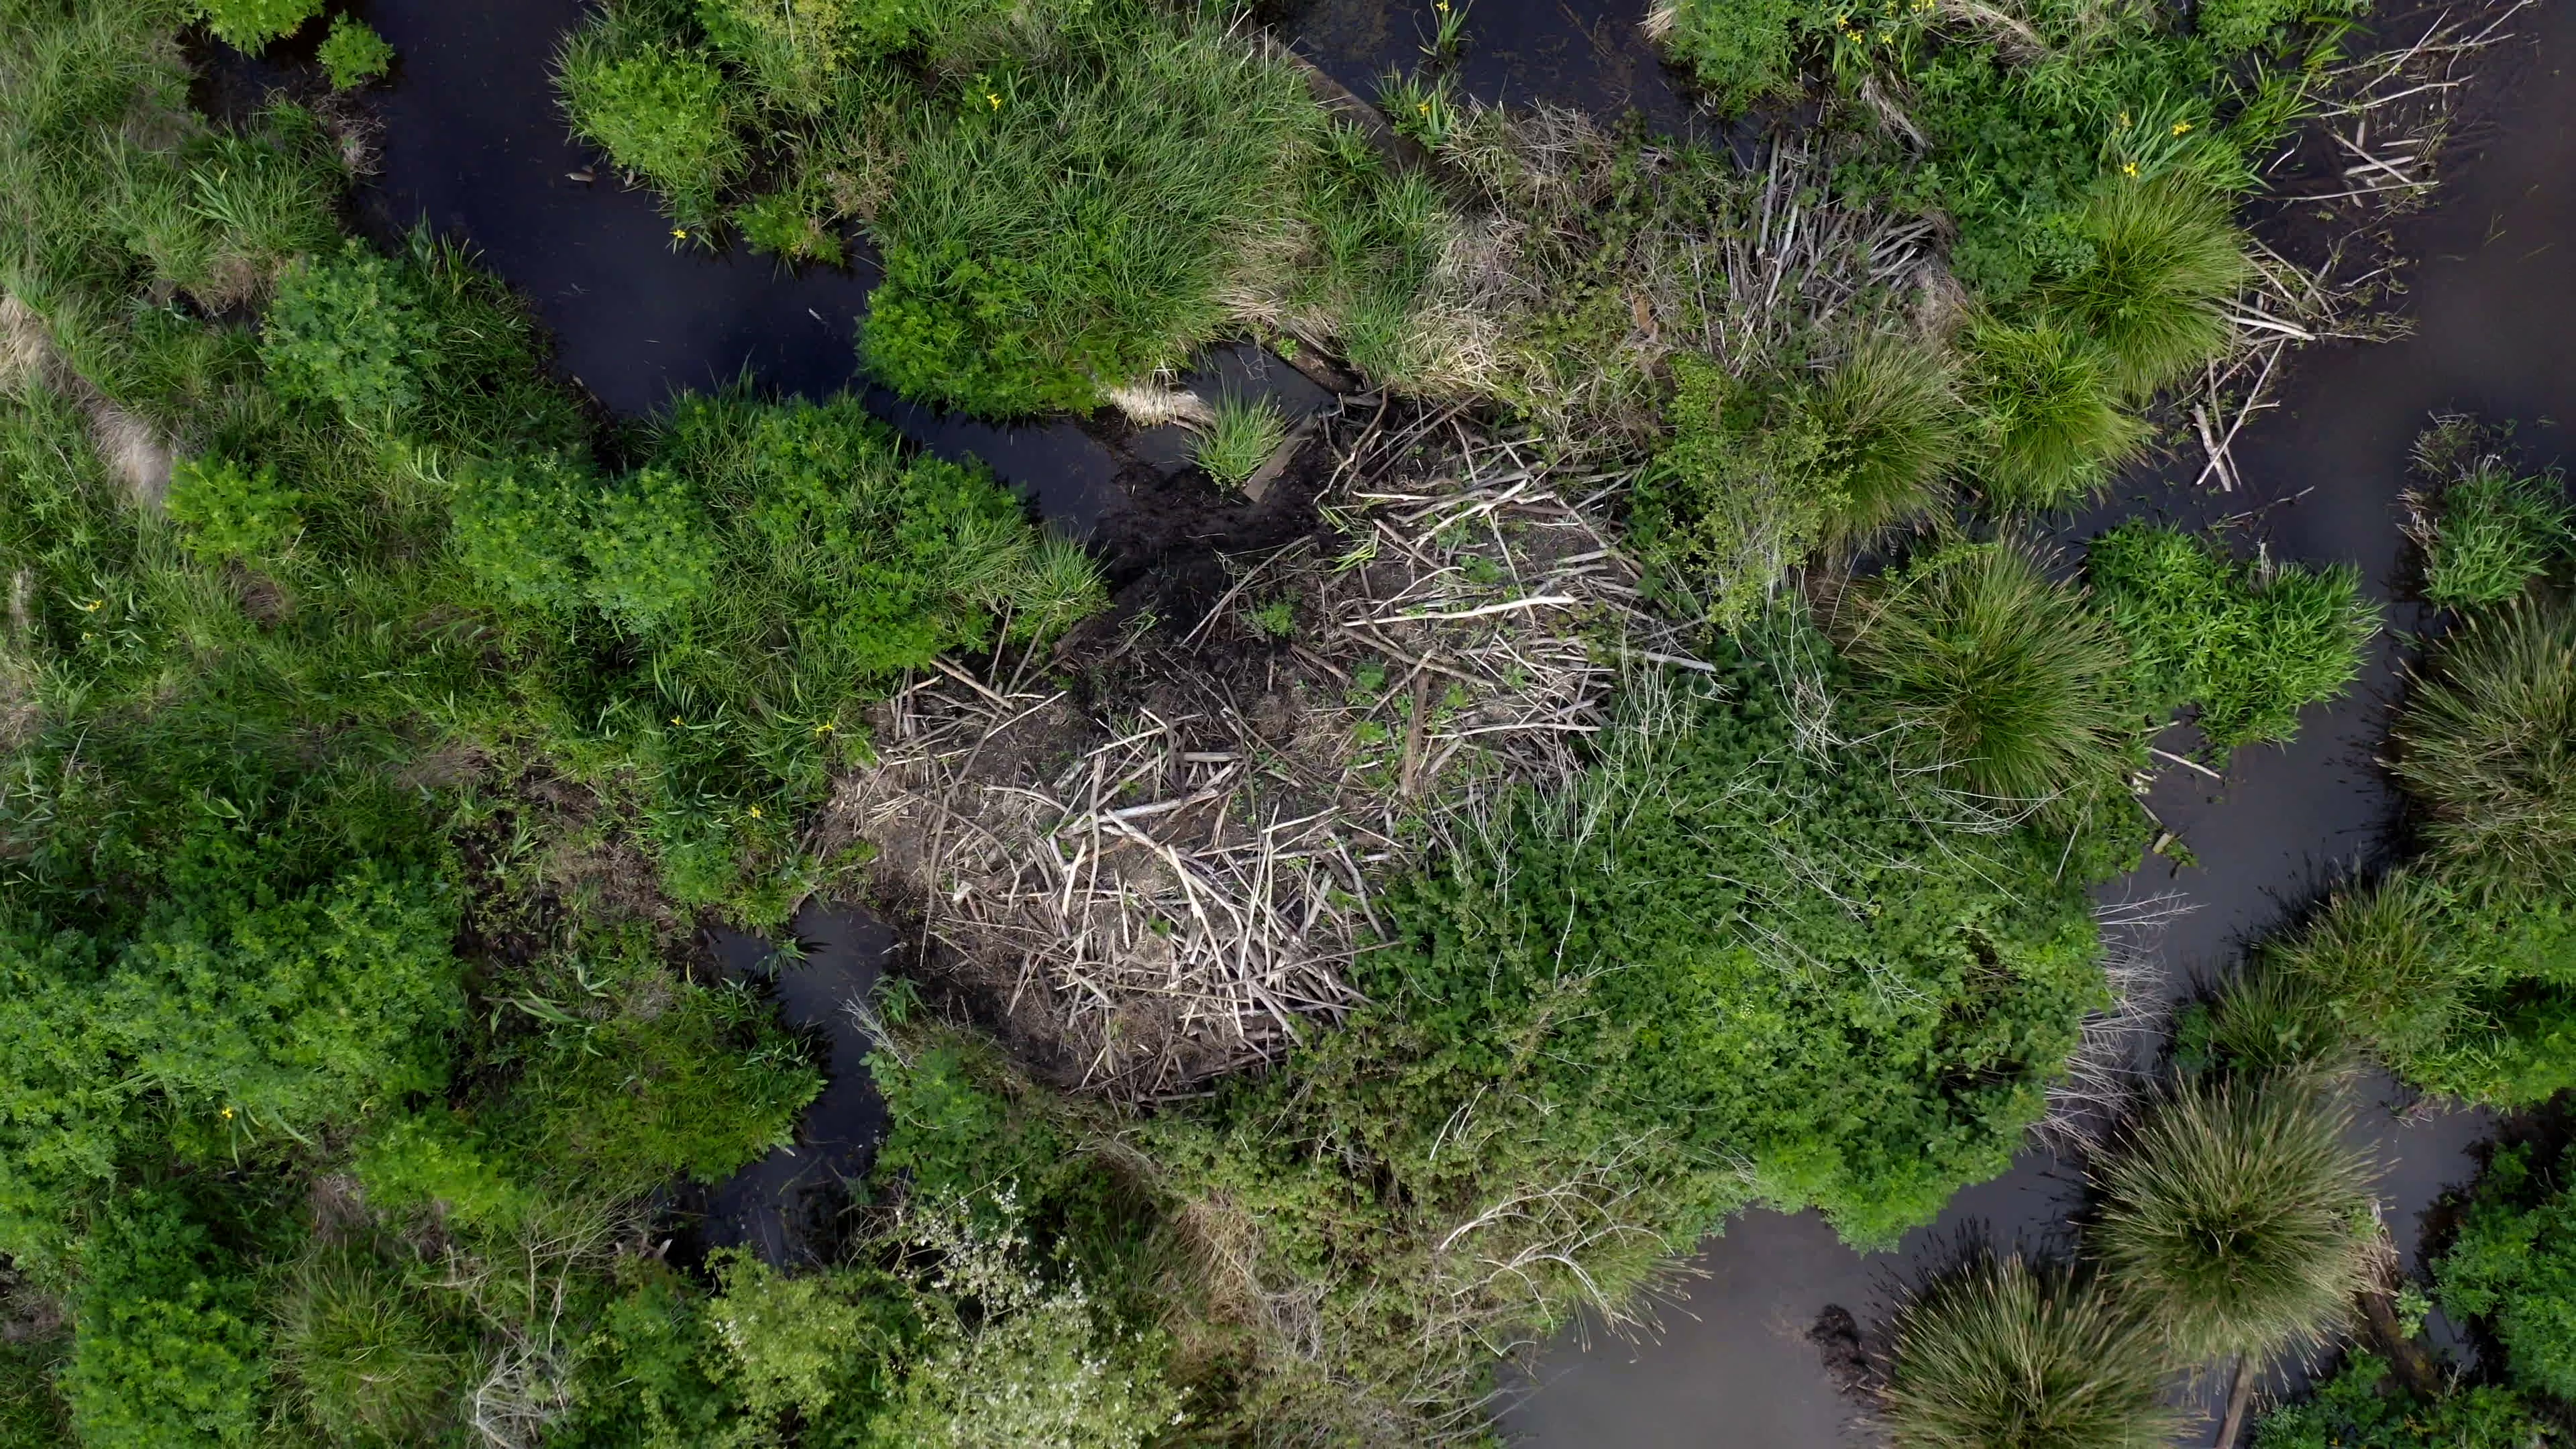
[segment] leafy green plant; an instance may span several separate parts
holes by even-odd
[[[2096,188],[2074,220],[2075,234],[2088,245],[2085,264],[2042,286],[2044,302],[2070,332],[2094,341],[2108,355],[2115,384],[2130,397],[2144,397],[2195,369],[2225,348],[2233,327],[2221,309],[2253,276],[2243,237],[2230,222],[2225,198],[2180,174],[2150,180],[2113,179]]]
[[[720,543],[703,521],[704,503],[686,478],[664,468],[648,467],[599,495],[582,536],[583,561],[589,573],[584,587],[589,601],[604,614],[637,633],[647,633],[693,613],[714,589]]]
[[[2145,1449],[2170,1442],[2182,1419],[2162,1398],[2168,1364],[2155,1325],[2124,1305],[2098,1281],[2064,1269],[1981,1252],[1909,1293],[1891,1325],[1891,1363],[1876,1415],[1896,1449]]]
[[[1667,0],[1650,11],[1647,27],[1677,59],[1689,66],[1721,114],[1731,115],[1793,92],[1798,78],[1798,52],[1810,14],[1797,0]]]
[[[2427,833],[2438,848],[2455,857],[2490,861],[2524,871],[2544,873],[2576,852],[2576,609],[2554,602],[2517,605],[2473,622],[2441,648],[2434,671],[2419,682],[2393,733],[2396,774],[2429,819]]]
[[[2135,454],[2147,436],[2144,424],[2120,408],[2117,369],[2081,334],[2044,322],[2019,327],[1987,322],[1969,329],[1966,393],[1981,443],[1971,468],[1991,503],[2010,510],[2039,510],[2068,504],[2105,484],[2113,468]]]
[[[2505,1351],[2506,1368],[2514,1385],[2564,1401],[2576,1393],[2576,1200],[2551,1177],[2536,1171],[2527,1147],[2498,1148],[2472,1194],[2455,1239],[2433,1266],[2442,1306],[2453,1318],[2487,1324]]]
[[[350,14],[337,15],[316,54],[334,90],[353,90],[388,74],[396,55],[392,47],[375,29]]]
[[[265,317],[260,350],[273,384],[284,394],[337,405],[351,421],[391,420],[420,406],[426,377],[437,368],[439,335],[417,275],[353,240],[335,257],[306,258],[289,268]]]
[[[2253,1449],[2525,1449],[2546,1439],[2544,1423],[2533,1408],[2504,1387],[2462,1384],[2429,1401],[2391,1385],[2389,1362],[2376,1355],[2356,1350],[2341,1368],[2308,1397],[2281,1406],[2263,1416],[2256,1427]]]
[[[286,550],[302,528],[298,494],[282,485],[273,464],[251,469],[224,457],[210,456],[182,460],[174,466],[167,505],[171,517],[189,530],[190,545],[210,559],[258,559]]]
[[[256,1309],[256,1282],[236,1251],[220,1243],[177,1193],[144,1189],[116,1198],[87,1243],[84,1286],[76,1303],[73,1357],[59,1380],[80,1443],[110,1449],[156,1449],[173,1444],[248,1446],[260,1442],[267,1387],[266,1336]]]
[[[2074,592],[2049,581],[2037,559],[2015,543],[1957,545],[1854,587],[1835,628],[1861,690],[1906,734],[1898,747],[2007,811],[2060,803],[2087,804],[2120,790],[2136,747],[2140,717],[2130,685],[2128,656],[2116,632]]]
[[[2339,696],[2359,673],[2363,649],[2379,628],[2379,607],[2360,593],[2358,572],[2347,564],[2318,569],[2291,564],[2256,569],[2236,562],[2210,541],[2142,522],[2132,521],[2092,541],[2087,566],[2098,597],[2129,643],[2138,668],[2141,692],[2158,713],[2196,702],[2201,730],[2216,744],[2228,746],[2293,737],[2300,708]]]
[[[2267,1358],[2339,1324],[2363,1281],[2372,1225],[2369,1165],[2342,1140],[2350,1115],[2331,1095],[2298,1078],[2211,1079],[2179,1088],[2149,1107],[2092,1172],[2099,1206],[2084,1243],[2122,1299],[2150,1317],[2186,1359],[2232,1354]]]
[[[842,241],[817,198],[793,189],[770,193],[733,209],[731,219],[749,245],[792,263],[811,262],[837,266],[846,258]]]
[[[285,37],[322,12],[325,0],[195,0],[194,9],[218,40],[255,55],[271,41]]]
[[[1274,453],[1286,436],[1286,422],[1276,403],[1268,398],[1246,398],[1228,392],[1214,402],[1211,418],[1193,442],[1193,458],[1218,484],[1239,489]]]

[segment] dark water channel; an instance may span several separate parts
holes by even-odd
[[[2377,764],[2410,633],[2425,615],[2405,598],[2408,565],[2399,531],[2409,445],[2432,412],[2457,409],[2525,422],[2524,441],[2543,459],[2569,449],[2559,422],[2576,419],[2576,91],[2563,69],[2576,61],[2576,7],[2549,5],[2523,13],[2537,50],[2494,99],[2501,124],[2452,164],[2437,206],[2396,228],[2402,254],[2418,259],[2406,307],[2418,330],[2403,342],[2313,348],[2297,360],[2279,409],[2248,424],[2235,449],[2245,489],[2224,495],[2156,484],[2120,500],[2123,509],[2201,522],[2260,508],[2262,536],[2280,559],[2357,562],[2392,622],[2357,692],[2331,709],[2311,711],[2293,745],[2239,751],[2223,784],[2175,768],[2162,778],[2149,804],[2197,853],[2192,868],[2154,867],[2112,888],[2129,899],[2178,890],[2195,909],[2163,934],[2161,957],[2178,993],[2313,898],[2324,881],[2385,856],[2398,802]],[[1544,1359],[1536,1388],[1509,1417],[1520,1442],[1552,1449],[1690,1446],[1736,1449],[1817,1449],[1865,1441],[1806,1333],[1828,1304],[1869,1316],[1891,1274],[1921,1261],[1972,1223],[2029,1243],[2057,1235],[2078,1188],[2074,1168],[2034,1153],[2005,1178],[1962,1194],[1935,1226],[1915,1233],[1893,1254],[1864,1257],[1843,1248],[1816,1215],[1747,1214],[1702,1249],[1652,1340],[1635,1344],[1571,1334]],[[2476,1169],[2467,1150],[2490,1129],[2484,1114],[2410,1105],[2384,1083],[2370,1093],[2362,1122],[2384,1161],[2383,1212],[2402,1249],[2413,1252],[2425,1206]],[[2207,1445],[2217,1434],[2214,1420],[2185,1442]]]
[[[860,386],[852,339],[873,271],[783,273],[768,258],[678,248],[650,193],[629,190],[566,135],[550,72],[583,0],[366,0],[361,9],[401,53],[394,85],[379,92],[384,172],[367,205],[379,229],[428,225],[465,241],[530,300],[554,335],[559,364],[616,412],[638,416],[680,391],[748,378],[811,397]],[[2401,632],[2421,621],[2405,602],[2397,513],[2408,442],[2430,412],[2454,407],[2530,421],[2576,416],[2576,179],[2576,92],[2553,67],[2576,52],[2576,6],[2525,12],[2541,46],[2483,154],[2456,164],[2440,207],[2400,228],[2403,252],[2421,258],[2410,306],[2420,331],[2398,345],[2313,349],[2299,361],[2279,410],[2247,426],[2236,452],[2247,491],[2218,497],[2158,486],[2122,504],[2195,522],[2257,508],[2276,556],[2359,563]],[[1748,1214],[1706,1246],[1650,1342],[1563,1342],[1509,1422],[1524,1441],[1547,1446],[1701,1445],[1819,1449],[1848,1441],[1851,1417],[1805,1333],[1828,1304],[1868,1315],[1889,1275],[1975,1222],[2030,1241],[2058,1232],[2078,1188],[2071,1169],[2035,1153],[2004,1179],[1972,1190],[1893,1255],[1854,1255],[1813,1215]],[[2196,909],[2164,934],[2161,956],[2175,986],[2218,967],[2339,873],[2384,852],[2396,802],[2374,761],[2398,682],[2403,640],[2387,639],[2353,697],[2312,715],[2291,747],[2240,751],[2223,785],[2169,771],[2150,804],[2198,853],[2194,867],[2152,869],[2115,888],[2133,898],[2178,890]],[[842,1007],[868,987],[891,937],[863,917],[811,906],[796,925],[804,956],[774,982],[786,1017],[830,1038],[832,1082],[796,1142],[710,1194],[703,1205],[708,1246],[747,1243],[779,1262],[827,1250],[841,1181],[861,1173],[883,1117],[860,1063],[867,1043]],[[1637,31],[1643,0],[1475,0],[1455,73],[1466,92],[1494,101],[1551,101],[1685,130],[1690,107]],[[870,406],[936,453],[980,458],[1052,518],[1081,530],[1140,504],[1182,467],[1175,437],[1069,420],[1003,428],[938,415],[868,389]],[[1389,66],[1417,64],[1432,23],[1430,7],[1310,0],[1284,23],[1300,50],[1363,96]],[[2474,1113],[2396,1113],[2395,1093],[2381,1092],[2367,1123],[2391,1167],[2383,1189],[2391,1227],[2411,1245],[2423,1207],[2472,1168],[2464,1150],[2486,1131]],[[1266,387],[1287,370],[1245,351],[1211,361],[1224,383]],[[761,971],[764,944],[737,937],[716,942],[729,970]],[[1329,400],[1281,378],[1300,410]],[[2545,454],[2561,445],[2545,428],[2531,436]]]
[[[707,941],[728,979],[767,983],[785,1024],[827,1044],[827,1084],[800,1121],[796,1138],[681,1208],[696,1218],[700,1245],[708,1250],[747,1245],[771,1264],[816,1263],[833,1258],[854,1187],[864,1178],[887,1125],[886,1111],[865,1064],[874,1042],[851,1008],[868,1000],[895,940],[892,930],[856,908],[809,901],[793,920],[794,951],[785,952],[758,938],[719,928]]]

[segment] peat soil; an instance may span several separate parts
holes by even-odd
[[[2239,518],[2279,560],[2357,563],[2390,622],[2353,694],[2307,716],[2294,744],[2239,750],[2220,782],[2175,767],[2163,774],[2148,803],[2194,852],[2188,866],[2158,861],[2105,892],[2110,900],[2178,893],[2193,910],[2163,931],[2157,950],[2176,998],[2310,905],[2328,883],[2383,863],[2400,842],[2399,800],[2377,758],[2427,614],[2413,596],[2415,562],[2400,532],[2411,442],[2433,413],[2458,410],[2523,424],[2519,439],[2538,462],[2572,451],[2561,424],[2576,419],[2576,84],[2576,7],[2541,5],[2516,20],[2531,46],[2493,80],[2483,105],[2496,119],[2455,150],[2435,206],[2395,226],[2396,250],[2416,260],[2403,306],[2416,331],[2396,343],[2317,346],[2296,359],[2276,410],[2248,423],[2234,450],[2244,488],[2224,494],[2191,487],[2198,460],[2174,477],[2143,482],[2068,533],[2081,538],[2120,516],[2163,516],[2192,525]],[[1851,1357],[1836,1307],[1867,1323],[1889,1302],[1888,1289],[1974,1229],[2031,1245],[2064,1240],[2081,1192],[2080,1169],[2045,1153],[2031,1153],[2006,1177],[1963,1193],[1940,1219],[1885,1255],[1852,1253],[1815,1214],[1748,1213],[1707,1243],[1668,1296],[1659,1333],[1629,1344],[1580,1327],[1551,1348],[1507,1420],[1517,1442],[1552,1449],[1703,1445],[1811,1449],[1866,1441],[1835,1378]],[[2403,1253],[2419,1268],[2426,1208],[2476,1171],[2472,1148],[2493,1129],[2488,1114],[2419,1103],[2383,1079],[2363,1093],[2360,1125],[2383,1162],[2382,1212]],[[2182,1442],[2206,1447],[2216,1439],[2215,1415]],[[2224,1394],[2225,1383],[2203,1384],[2204,1403]]]

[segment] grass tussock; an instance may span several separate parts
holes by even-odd
[[[1268,460],[1286,438],[1286,422],[1275,402],[1266,398],[1248,399],[1229,394],[1215,402],[1210,419],[1198,435],[1193,446],[1193,458],[1215,481],[1229,488],[1241,488]]]
[[[2075,232],[2091,248],[2089,263],[2045,288],[2048,307],[2073,331],[2103,348],[2114,384],[2129,398],[2142,398],[2190,373],[2226,348],[2233,328],[2220,308],[2254,277],[2242,237],[2229,219],[2226,199],[2184,177],[2170,175],[2153,181],[2107,181],[2076,215]]]
[[[2021,1258],[1980,1253],[1916,1290],[1895,1317],[1892,1361],[1877,1416],[1894,1449],[2148,1449],[2169,1443],[2183,1421],[2161,1398],[2169,1369],[2157,1328],[2114,1297],[2098,1279]]]
[[[2151,1105],[2092,1171],[2101,1206],[2085,1241],[2115,1289],[2161,1328],[2178,1354],[2193,1360],[2235,1354],[2264,1358],[2319,1337],[2341,1322],[2365,1277],[2366,1251],[2374,1240],[2370,1166],[2343,1141],[2350,1110],[2314,1085],[2291,1077],[2255,1081],[2216,1079],[2182,1087]]]
[[[2485,858],[2530,872],[2562,865],[2576,849],[2576,608],[2552,602],[2518,605],[2477,621],[2445,646],[2394,731],[2395,771],[2429,818],[2426,830],[2439,849],[2455,856]]]
[[[1965,789],[2008,813],[2094,799],[2120,788],[2135,752],[2141,716],[2130,684],[2128,654],[2117,632],[2074,591],[2047,578],[2040,560],[2019,544],[2003,542],[1952,547],[1905,568],[1855,585],[1837,629],[1865,695],[1874,699],[1923,763],[1960,781]]]
[[[1989,503],[2005,511],[2037,511],[2072,503],[2107,483],[2115,467],[2135,455],[2148,438],[2146,424],[2123,410],[2117,371],[2100,350],[2074,331],[2045,321],[2021,326],[1986,321],[1968,331],[1970,366],[1967,391],[1982,446],[1973,470]]]

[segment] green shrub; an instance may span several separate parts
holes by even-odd
[[[719,194],[745,166],[748,156],[723,72],[705,56],[668,43],[626,43],[613,26],[578,31],[565,49],[558,78],[575,134],[604,151],[620,169],[644,177],[660,192],[683,229],[704,225],[717,211]]]
[[[2321,569],[2279,564],[2261,571],[2235,562],[2212,543],[2172,529],[2132,521],[2092,541],[2087,566],[2098,597],[2128,642],[2138,667],[2141,692],[2158,714],[2195,702],[2200,727],[2213,743],[2226,746],[2292,738],[2300,708],[2338,697],[2359,674],[2363,649],[2378,630],[2379,606],[2360,595],[2358,571],[2346,564]]]
[[[308,1253],[287,1278],[274,1327],[274,1358],[303,1415],[329,1445],[402,1446],[432,1442],[460,1393],[467,1361],[406,1271],[364,1245],[323,1245]]]
[[[599,495],[581,536],[587,600],[615,622],[636,633],[648,633],[690,615],[704,603],[715,585],[721,545],[706,521],[704,503],[687,479],[665,469],[649,466]]]
[[[268,42],[290,35],[323,10],[325,0],[197,0],[193,8],[217,38],[234,47],[256,55]]]
[[[624,1449],[733,1442],[742,1417],[736,1399],[709,1374],[720,1352],[699,1291],[678,1272],[652,1257],[632,1255],[618,1259],[614,1294],[604,1304],[576,1362],[568,1412],[547,1440],[577,1449]]]
[[[2389,1385],[2390,1369],[2385,1359],[2355,1350],[2341,1369],[2306,1398],[2279,1406],[2259,1419],[2252,1449],[2528,1449],[2548,1438],[2543,1418],[2509,1390],[2493,1385],[2458,1385],[2431,1401]]]
[[[350,14],[336,16],[316,56],[335,90],[351,90],[387,75],[395,57],[394,49],[372,27]]]
[[[274,465],[263,464],[254,470],[224,457],[210,456],[180,460],[173,469],[167,505],[170,517],[189,530],[190,546],[210,560],[266,558],[289,549],[303,527],[298,493],[282,485]]]
[[[836,1401],[872,1389],[869,1359],[882,1354],[899,1322],[878,1292],[879,1280],[862,1272],[826,1270],[790,1277],[743,1251],[726,1255],[716,1267],[719,1289],[705,1309],[721,1354],[715,1361],[716,1375],[754,1419],[774,1422],[792,1414],[808,1422],[823,1422]]]
[[[1798,79],[1798,51],[1809,17],[1798,0],[1666,0],[1649,15],[1648,30],[1659,35],[1666,50],[1689,68],[1720,114],[1728,116],[1793,93]]]
[[[580,459],[553,454],[537,454],[509,460],[470,463],[456,476],[451,504],[451,543],[466,571],[513,606],[557,615],[578,607],[584,597],[581,572],[585,531],[601,491]]]
[[[1296,75],[1231,43],[1214,17],[1182,23],[1112,0],[1065,24],[1042,66],[1005,63],[921,110],[919,124],[897,142],[904,159],[875,224],[886,273],[871,299],[861,341],[870,369],[902,395],[996,418],[1095,407],[1103,391],[1175,364],[1221,329],[1229,313],[1220,294],[1245,246],[1279,229],[1319,116]]]
[[[1836,628],[1859,687],[1903,733],[1898,748],[2007,812],[2054,804],[2087,805],[2123,790],[2141,726],[2125,650],[2116,632],[2073,591],[2050,582],[2037,559],[2015,544],[1959,545],[1855,586]]]
[[[766,195],[735,208],[730,216],[748,245],[792,263],[809,262],[838,266],[846,259],[842,242],[824,206],[801,190],[784,190]]]
[[[250,1446],[261,1440],[268,1375],[265,1336],[255,1307],[256,1281],[237,1253],[221,1245],[176,1194],[165,1190],[125,1193],[101,1216],[84,1251],[85,1282],[74,1306],[75,1336],[72,1360],[59,1379],[80,1444],[98,1449],[163,1449],[172,1445]]]
[[[1218,484],[1239,489],[1274,453],[1287,435],[1285,421],[1276,404],[1267,398],[1248,399],[1229,394],[1220,397],[1214,407],[1214,417],[1194,439],[1193,458]]]
[[[2120,408],[2116,372],[2100,351],[2078,334],[2046,322],[2012,327],[1990,322],[1969,329],[1966,392],[1981,446],[1972,455],[1972,469],[1990,503],[2007,510],[2040,510],[2071,503],[2107,483],[2112,469],[2135,454],[2147,437],[2146,425]]]
[[[533,1049],[506,1121],[494,1125],[516,1142],[523,1160],[543,1164],[599,1193],[638,1194],[677,1176],[711,1184],[793,1138],[801,1113],[824,1086],[803,1045],[778,1027],[773,1010],[743,987],[686,987],[655,1014],[628,1013],[603,1022],[568,1022],[544,1035]]]
[[[2043,286],[2045,303],[2071,333],[2091,340],[2107,353],[2114,383],[2132,398],[2142,398],[2188,374],[2225,349],[2233,327],[2221,309],[2254,276],[2242,236],[2229,220],[2226,200],[2187,177],[2171,175],[2150,181],[2112,180],[2097,188],[2074,220],[2075,233],[2090,250],[2084,265]]]
[[[2260,49],[2277,42],[2288,27],[2301,23],[2328,22],[2360,16],[2368,10],[2360,0],[2212,0],[2195,11],[2194,29],[2218,55],[2233,56]]]
[[[410,270],[352,240],[337,257],[306,258],[287,271],[264,318],[261,351],[274,386],[286,396],[336,404],[351,421],[389,421],[420,406],[428,377],[437,371],[439,335],[420,281]]]
[[[2499,1147],[2473,1192],[2453,1242],[2433,1266],[2442,1306],[2455,1320],[2485,1324],[2505,1351],[2505,1369],[2516,1386],[2560,1400],[2576,1398],[2576,1199],[2552,1177],[2535,1172],[2527,1148]]]
[[[431,1207],[447,1220],[471,1227],[504,1227],[522,1218],[535,1203],[535,1194],[510,1177],[490,1145],[469,1125],[437,1110],[396,1119],[368,1136],[351,1165],[369,1204],[382,1213]]]
[[[2182,1417],[2162,1400],[2168,1365],[2156,1329],[2096,1282],[2061,1269],[1982,1254],[1918,1287],[1903,1303],[1891,1328],[1891,1361],[1877,1416],[1895,1449],[2147,1449],[2171,1443]]]
[[[2369,1164],[2341,1140],[2351,1119],[2327,1092],[2293,1077],[2248,1082],[2213,1079],[2182,1087],[2150,1107],[2092,1172],[2100,1204],[2084,1242],[2123,1301],[2150,1316],[2184,1358],[2275,1355],[2340,1323],[2365,1278],[2374,1225]]]
[[[2428,819],[2426,830],[2435,847],[2457,859],[2485,861],[2545,876],[2576,854],[2576,608],[2554,602],[2519,605],[2474,622],[2441,646],[2433,672],[2418,683],[2394,730],[2395,772]]]

